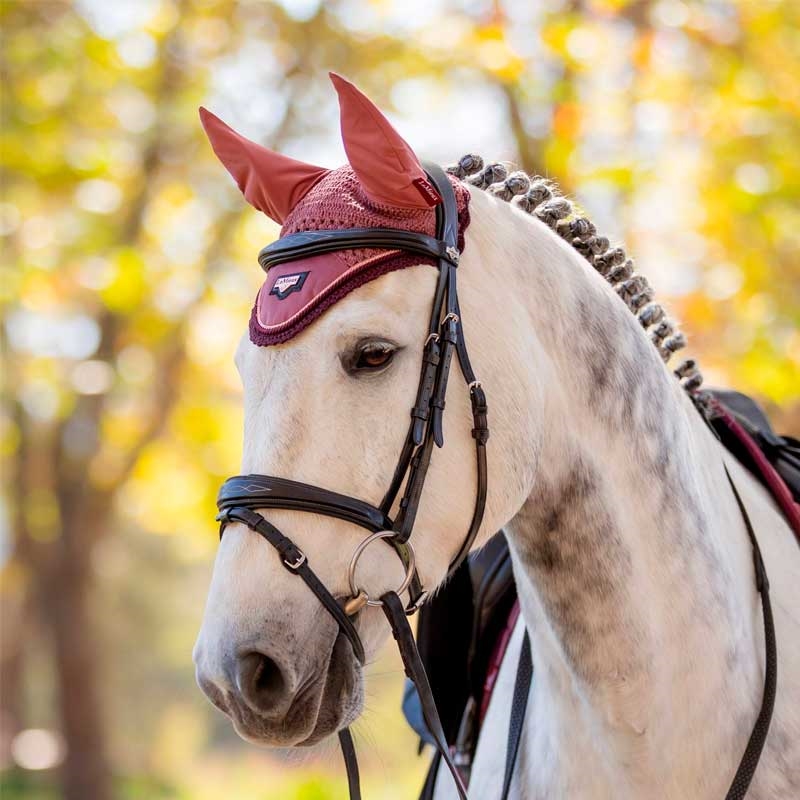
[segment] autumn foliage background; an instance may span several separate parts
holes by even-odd
[[[200,798],[321,800],[346,797],[343,771],[334,747],[298,756],[264,751],[240,741],[195,688],[190,657],[215,550],[214,497],[222,478],[237,471],[241,436],[240,388],[231,359],[261,277],[254,254],[277,235],[276,226],[247,206],[211,153],[198,124],[197,105],[206,104],[245,134],[289,154],[331,167],[344,162],[329,68],[347,75],[382,105],[419,153],[448,163],[471,151],[555,178],[611,236],[622,240],[685,329],[708,382],[733,386],[760,397],[784,432],[800,432],[800,4],[791,0],[733,0],[729,2],[408,0],[249,0],[4,0],[0,5],[2,93],[2,233],[3,367],[2,629],[0,639],[0,790],[6,799]],[[414,797],[425,765],[399,715],[401,673],[394,655],[372,668],[367,715],[355,731],[366,772],[366,797],[385,800]]]

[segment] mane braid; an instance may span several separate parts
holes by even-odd
[[[668,317],[663,307],[654,300],[654,292],[646,278],[635,271],[633,259],[628,258],[622,246],[612,247],[608,238],[598,235],[595,225],[578,211],[572,202],[562,194],[556,184],[540,176],[529,176],[523,171],[509,172],[504,164],[497,162],[485,164],[480,156],[468,153],[455,164],[446,167],[447,172],[461,180],[507,202],[542,221],[565,240],[605,278],[643,327],[666,364],[674,353],[686,346],[686,337],[677,327],[676,322]],[[673,370],[686,392],[693,393],[700,388],[703,378],[695,359],[685,359]]]

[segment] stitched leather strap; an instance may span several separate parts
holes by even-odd
[[[430,402],[432,412],[431,421],[431,430],[436,445],[441,448],[444,444],[443,425],[443,418],[448,381],[454,348],[457,340],[457,333],[458,323],[454,317],[448,317],[442,326],[441,333],[442,351],[434,394]]]
[[[390,228],[352,228],[332,230],[302,231],[282,237],[261,250],[258,256],[259,263],[265,272],[274,266],[302,258],[343,250],[369,248],[390,249],[397,249],[450,262],[454,259],[457,263],[458,253],[451,251],[449,242],[420,233]],[[457,210],[454,214],[457,227]]]
[[[451,756],[449,749],[425,670],[423,665],[401,601],[395,593],[389,592],[381,597],[384,612],[390,625],[402,659],[406,676],[413,682],[419,696],[422,712],[427,726],[435,741],[438,751],[450,770],[460,800],[468,800],[467,791],[462,778]]]
[[[488,473],[486,444],[489,438],[488,415],[488,408],[485,394],[481,386],[477,383],[470,385],[470,398],[472,407],[473,421],[472,435],[476,445],[476,463],[477,481],[475,502],[472,517],[468,531],[459,550],[450,563],[448,570],[450,576],[468,556],[481,525],[484,515],[488,489]]]
[[[521,648],[516,676],[511,708],[504,777],[500,800],[507,800],[510,788],[523,731],[528,700],[533,674],[533,666],[529,635],[526,629]]]
[[[416,401],[411,411],[412,420],[411,437],[414,445],[418,446],[424,441],[425,424],[430,417],[430,410],[435,384],[436,377],[440,362],[440,346],[438,337],[430,337],[424,348],[421,371]]]
[[[217,500],[218,509],[222,512],[229,508],[273,508],[308,511],[341,519],[360,526],[371,532],[391,529],[392,521],[382,510],[366,502],[319,487],[283,478],[253,474],[230,477],[225,481],[220,489]]]
[[[775,702],[777,681],[777,648],[773,617],[769,593],[769,583],[760,549],[750,519],[740,495],[726,465],[725,472],[743,518],[752,546],[757,589],[761,596],[765,643],[765,676],[761,707],[743,755],[725,799],[728,800],[743,800],[754,775],[768,734]]]
[[[412,532],[432,452],[431,439],[440,447],[444,445],[443,416],[446,390],[454,349],[457,355],[463,376],[469,388],[473,414],[473,435],[476,445],[477,487],[472,519],[468,530],[449,567],[448,575],[466,558],[478,533],[484,515],[488,484],[486,445],[489,436],[487,403],[484,391],[477,381],[468,355],[458,301],[456,285],[456,262],[441,261],[440,278],[433,304],[430,335],[424,352],[420,384],[404,449],[395,471],[390,488],[381,504],[381,509],[388,514],[404,478],[408,476],[394,527],[399,541],[406,541]],[[457,217],[455,199],[447,177],[438,166],[425,164],[428,174],[444,201],[443,206],[437,209],[437,232],[448,245],[455,248],[458,238]],[[438,359],[435,372],[426,370],[427,349],[435,342]],[[423,381],[435,375],[433,395],[427,385],[423,391]]]
[[[251,474],[228,478],[220,489],[217,502],[220,512],[216,518],[221,523],[220,538],[230,510],[237,508],[255,509],[272,508],[305,511],[335,517],[360,526],[373,533],[392,529],[394,523],[382,510],[363,501],[311,485],[276,477]],[[416,570],[409,588],[410,606],[415,606],[422,602],[426,596]],[[405,544],[394,539],[381,539],[384,543],[393,548],[407,569],[409,563],[408,550]]]
[[[423,443],[416,451],[411,460],[406,487],[396,518],[394,528],[397,540],[401,542],[407,541],[412,532],[416,517],[433,449],[433,437],[428,433]]]
[[[338,736],[342,753],[346,768],[350,800],[361,800],[359,768],[354,744],[350,730],[347,726],[339,732]]]

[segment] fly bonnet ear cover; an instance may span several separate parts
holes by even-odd
[[[201,121],[217,156],[231,173],[248,202],[282,225],[281,236],[301,231],[346,229],[358,227],[386,227],[435,235],[435,208],[441,201],[414,153],[372,102],[353,85],[336,74],[330,76],[339,97],[342,135],[349,164],[334,170],[313,166],[275,153],[243,137],[205,109],[200,110]],[[399,251],[369,248],[336,252],[304,258],[271,267],[257,297],[250,319],[250,338],[254,344],[264,346],[282,343],[294,337],[337,301],[360,286],[391,271],[423,263],[436,267],[436,260]],[[464,232],[469,223],[469,192],[456,178],[451,178],[457,198],[459,221],[459,250],[464,250]]]

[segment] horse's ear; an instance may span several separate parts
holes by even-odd
[[[282,223],[291,210],[320,179],[328,174],[329,170],[302,162],[274,152],[242,136],[202,106],[199,110],[202,124],[216,155],[234,178],[247,201],[277,222]]]
[[[342,138],[349,162],[365,191],[376,202],[404,208],[429,208],[441,202],[439,194],[429,181],[416,155],[376,106],[350,82],[335,73],[329,75],[338,94],[340,106]]]

